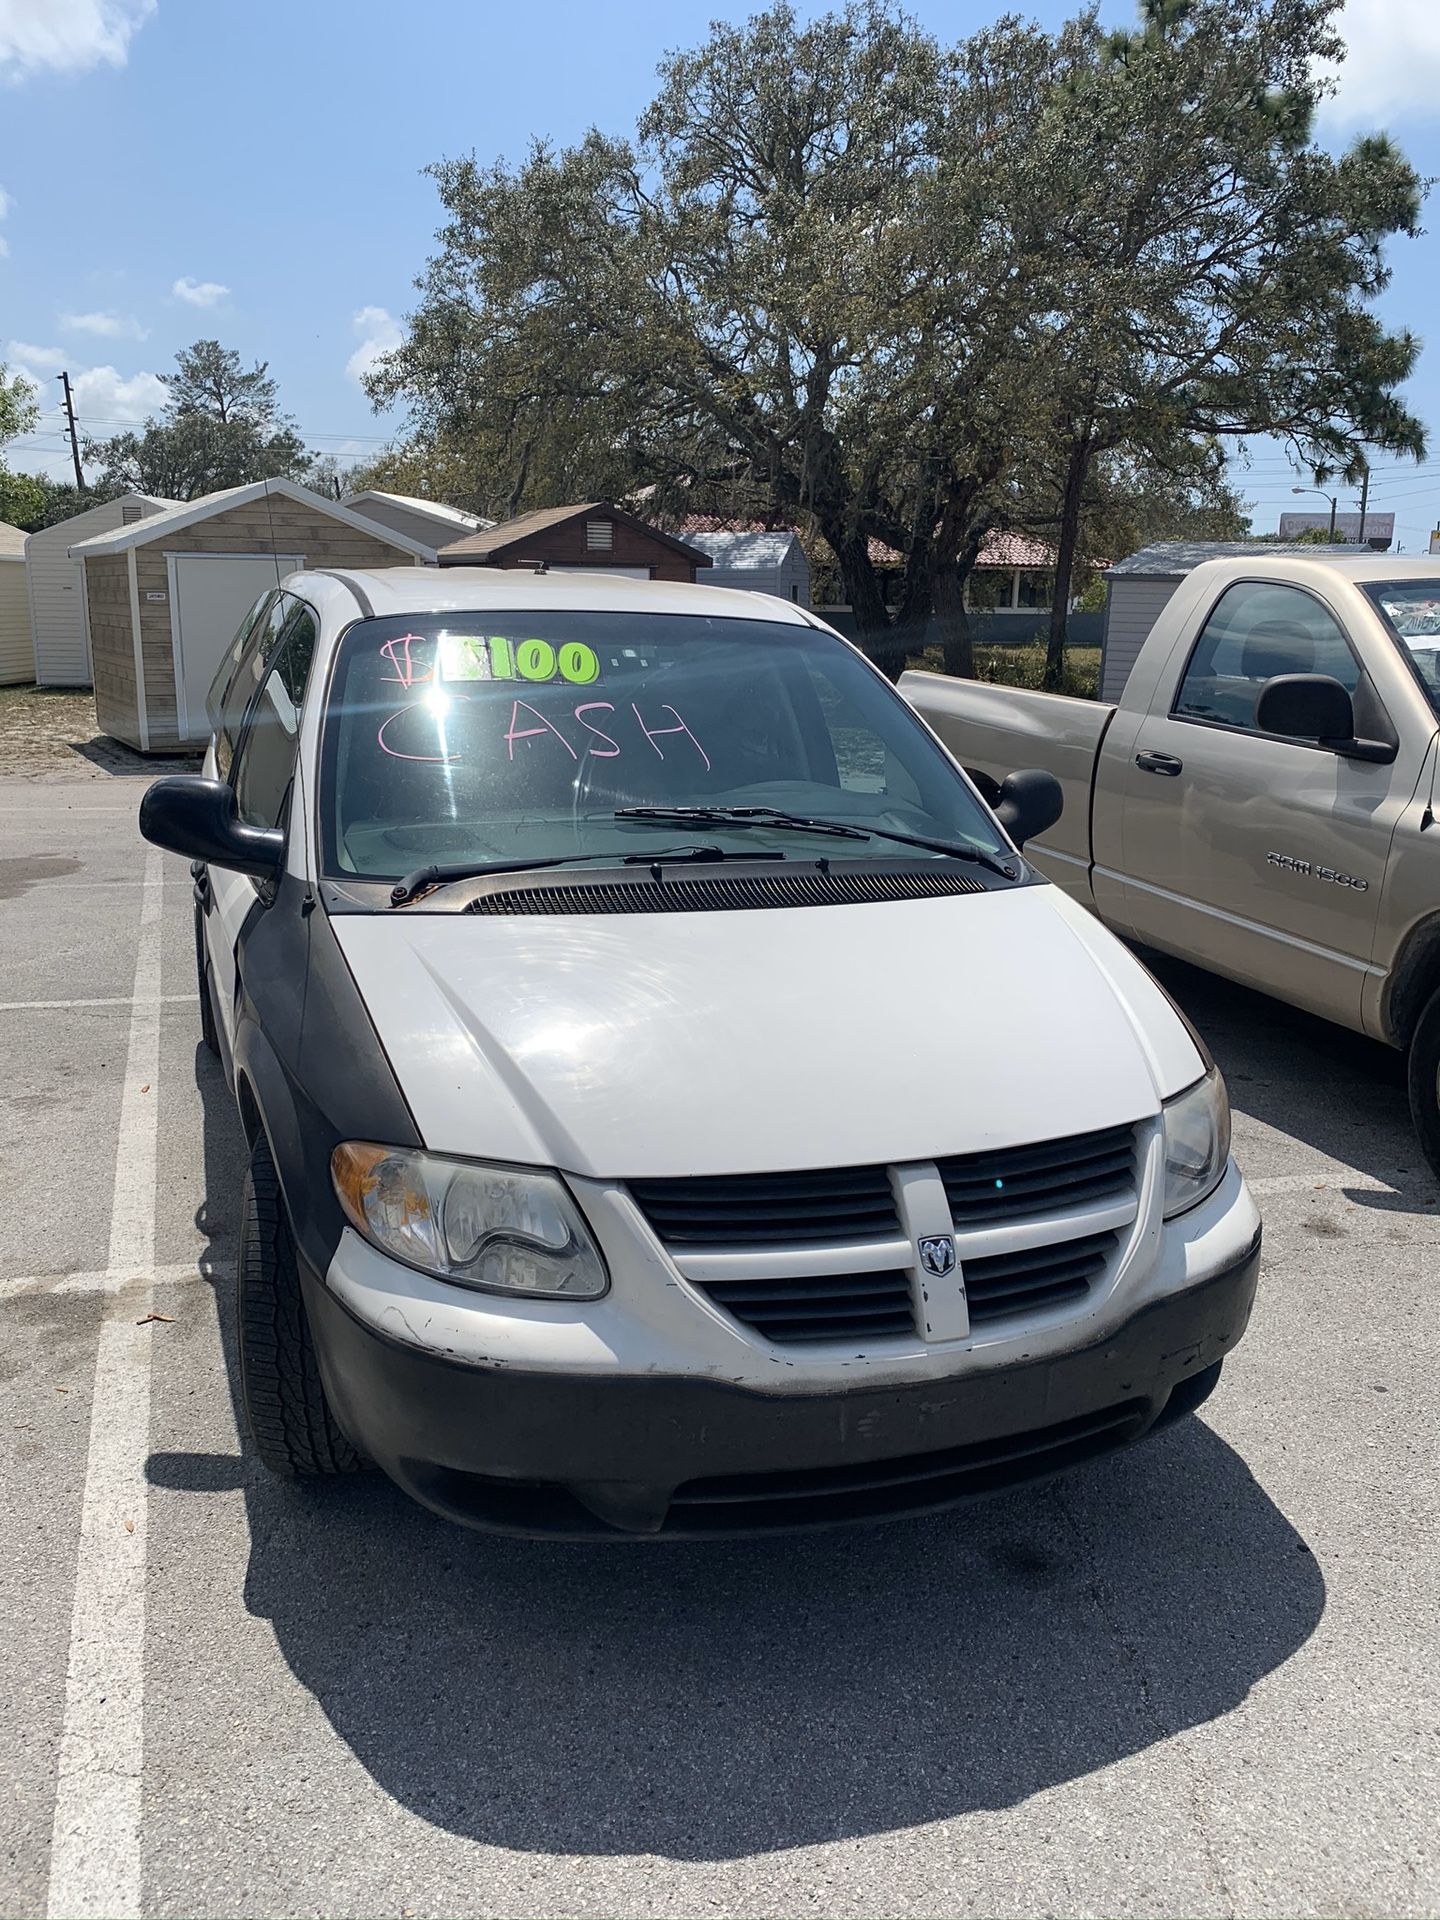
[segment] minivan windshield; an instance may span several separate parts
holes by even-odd
[[[1440,577],[1363,584],[1363,588],[1386,622],[1422,684],[1434,711],[1440,717]]]
[[[423,867],[641,857],[700,847],[791,859],[945,859],[946,853],[882,837],[887,831],[1003,859],[1010,854],[993,821],[904,702],[847,646],[823,631],[799,624],[712,616],[549,610],[377,618],[357,623],[341,640],[325,713],[320,807],[325,871],[334,878],[394,881]],[[829,831],[755,817],[722,818],[728,808],[769,810],[828,825]]]

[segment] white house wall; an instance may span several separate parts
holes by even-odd
[[[1100,698],[1108,702],[1118,701],[1142,645],[1160,613],[1181,582],[1175,579],[1120,575],[1109,582],[1102,652]]]
[[[159,511],[164,504],[132,495],[96,506],[68,520],[28,536],[25,561],[34,644],[34,678],[43,685],[90,686],[92,678],[86,619],[85,593],[80,563],[69,558],[68,548],[81,541]]]
[[[4,558],[0,560],[0,686],[34,682],[35,674],[25,567],[23,560]]]

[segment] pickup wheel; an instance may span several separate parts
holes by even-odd
[[[255,1453],[271,1472],[284,1477],[329,1476],[358,1470],[366,1463],[337,1426],[325,1394],[300,1285],[295,1248],[275,1168],[263,1133],[253,1149],[244,1189],[238,1260],[238,1351],[242,1397]]]
[[[1433,1172],[1440,1178],[1440,990],[1436,990],[1422,1012],[1411,1041],[1408,1064],[1408,1090],[1413,1123],[1423,1152]]]

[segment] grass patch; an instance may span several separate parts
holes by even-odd
[[[1019,646],[976,645],[974,651],[976,678],[981,681],[1040,691],[1045,667],[1046,649],[1041,643]],[[1065,677],[1062,692],[1073,696],[1093,699],[1098,697],[1100,649],[1094,646],[1073,646],[1066,649]],[[942,650],[938,647],[930,647],[909,658],[907,665],[912,668],[938,672],[944,671]]]

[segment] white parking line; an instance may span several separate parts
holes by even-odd
[[[1399,1193],[1402,1189],[1393,1183],[1337,1163],[1319,1165],[1313,1172],[1246,1178],[1252,1194],[1260,1198],[1313,1191],[1358,1190],[1383,1193]]]
[[[118,1141],[103,1312],[97,1352],[51,1847],[48,1910],[52,1920],[108,1915],[127,1920],[140,1914],[146,1508],[145,1462],[149,1447],[154,1236],[155,1224],[163,856],[152,850],[147,859]]]
[[[133,1007],[137,1002],[133,996],[20,1001],[0,1001],[0,1012],[23,1012],[43,1010],[63,1010],[75,1008],[102,1008]],[[155,996],[155,1004],[198,1004],[198,994],[172,994]]]
[[[135,1276],[126,1271],[91,1270],[79,1272],[24,1276],[0,1279],[0,1301],[44,1295],[108,1293]],[[218,1263],[205,1273],[192,1263],[154,1267],[151,1272],[152,1285],[162,1287],[228,1278],[231,1274],[229,1263]]]

